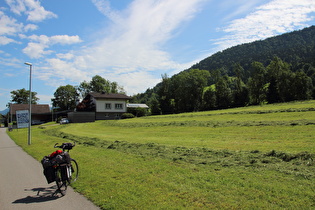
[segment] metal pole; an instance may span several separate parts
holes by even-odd
[[[31,109],[32,99],[31,84],[31,80],[32,68],[32,64],[30,63],[25,63],[25,64],[30,66],[30,74],[29,89],[29,119],[28,134],[28,145],[31,145],[31,120],[32,120],[31,116],[32,112]]]

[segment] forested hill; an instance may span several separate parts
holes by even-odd
[[[315,26],[311,26],[311,27],[277,36],[264,40],[236,46],[217,53],[207,58],[192,66],[190,69],[214,70],[223,68],[227,71],[228,75],[231,75],[233,71],[233,64],[238,63],[244,68],[245,72],[248,72],[253,61],[262,62],[266,67],[275,56],[292,65],[293,71],[300,63],[309,63],[315,66]]]
[[[162,82],[143,93],[135,95],[132,102],[148,104],[154,114],[164,114],[206,110],[228,108],[255,104],[284,102],[288,101],[314,99],[315,97],[315,25],[311,27],[262,40],[229,48],[223,51],[218,52],[194,65],[190,68],[174,75],[170,78],[166,75],[162,75]]]

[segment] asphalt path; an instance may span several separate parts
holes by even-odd
[[[83,196],[78,193],[74,192],[72,188],[68,187],[66,195],[64,196],[58,195],[53,197],[52,195],[56,189],[55,183],[47,184],[46,180],[43,174],[43,169],[41,164],[36,160],[25,152],[10,139],[6,132],[6,128],[1,127],[0,130],[0,210],[13,210],[18,209],[29,210],[27,209],[36,210],[50,209],[85,210],[89,210],[100,209]]]

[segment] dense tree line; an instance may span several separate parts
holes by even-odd
[[[170,78],[166,75],[162,75],[162,81],[153,88],[148,90],[144,93],[133,96],[133,102],[146,103],[151,107],[152,114],[163,114],[218,109],[266,103],[273,103],[290,101],[295,100],[305,100],[315,98],[315,26],[296,31],[267,39],[233,47],[217,53],[205,59],[194,65],[189,69],[185,70]]]
[[[315,67],[309,64],[299,65],[302,67],[296,71],[292,71],[292,65],[285,62],[276,56],[267,66],[257,61],[251,63],[250,70],[251,73],[247,79],[244,75],[244,69],[239,63],[233,66],[233,76],[229,76],[224,69],[220,69],[210,72],[206,70],[192,69],[185,71],[170,78],[166,75],[162,75],[162,81],[156,88],[156,93],[151,89],[151,95],[155,99],[149,98],[149,101],[141,101],[149,104],[153,109],[153,114],[167,114],[229,108],[260,104],[285,102],[297,100],[308,100],[315,97],[314,81],[315,71]],[[139,94],[133,98],[136,101]],[[154,101],[154,105],[150,104]]]

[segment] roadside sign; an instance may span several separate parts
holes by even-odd
[[[29,126],[29,111],[27,110],[17,110],[16,113],[17,123],[17,127],[20,128],[25,128]]]

